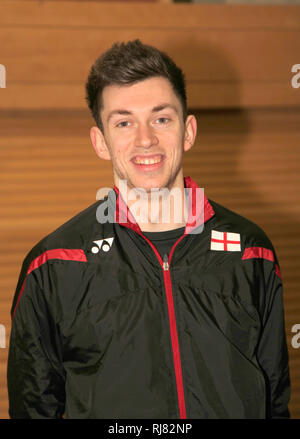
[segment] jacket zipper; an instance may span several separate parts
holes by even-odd
[[[170,325],[171,338],[173,351],[173,356],[175,368],[175,372],[178,398],[180,419],[186,419],[186,413],[184,393],[182,375],[182,371],[180,355],[178,337],[176,323],[171,280],[169,266],[168,256],[165,254],[163,258],[163,270],[165,287],[167,299],[168,308]]]
[[[168,257],[166,253],[163,258],[163,270],[168,271],[169,269]]]
[[[173,358],[175,370],[176,383],[177,389],[179,412],[180,419],[186,419],[186,411],[182,375],[182,371],[180,355],[178,338],[175,315],[173,297],[171,279],[169,270],[171,257],[176,246],[180,242],[184,235],[174,244],[171,250],[169,257],[165,254],[162,259],[156,248],[150,240],[142,234],[141,235],[149,244],[155,253],[160,263],[163,270],[165,290],[166,294],[170,326],[171,341],[173,353]]]

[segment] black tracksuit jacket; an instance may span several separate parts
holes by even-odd
[[[12,318],[8,364],[9,413],[11,418],[115,418],[123,419],[262,418],[289,418],[288,404],[290,391],[288,356],[285,332],[282,287],[278,261],[272,244],[259,226],[204,196],[204,219],[189,224],[190,231],[204,223],[202,233],[185,233],[177,240],[165,261],[128,214],[117,187],[109,193],[116,196],[115,215],[127,212],[127,222],[99,222],[97,214],[111,196],[96,202],[40,241],[28,254],[23,263],[11,310]],[[193,194],[198,186],[189,176],[183,180]]]

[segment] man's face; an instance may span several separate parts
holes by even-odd
[[[161,188],[165,187],[170,190],[173,186],[180,186],[179,181],[183,179],[182,172],[182,153],[192,146],[196,133],[196,122],[194,116],[188,116],[185,126],[183,121],[181,104],[168,80],[162,77],[153,77],[129,86],[123,86],[111,85],[104,88],[102,97],[103,101],[103,108],[101,112],[101,117],[104,129],[104,136],[95,126],[91,130],[91,139],[96,151],[100,158],[112,160],[115,185],[119,186],[119,179],[127,181],[128,189],[135,187],[144,189],[148,192],[152,188]]]

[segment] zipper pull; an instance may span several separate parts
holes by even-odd
[[[164,254],[163,259],[163,270],[167,271],[168,270],[169,270],[168,255],[166,254]]]

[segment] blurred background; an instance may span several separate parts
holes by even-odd
[[[207,197],[248,218],[260,225],[273,242],[278,256],[284,287],[286,330],[289,351],[292,388],[290,409],[292,418],[300,418],[300,338],[291,329],[300,323],[300,227],[300,165],[300,5],[300,1],[171,1],[167,0],[123,1],[74,1],[0,0],[0,186],[0,330],[6,334],[0,343],[0,418],[8,418],[8,404],[6,382],[6,367],[10,329],[10,309],[23,259],[34,244],[70,218],[96,201],[97,190],[102,187],[113,187],[111,164],[98,159],[90,143],[89,130],[94,123],[85,102],[84,85],[90,68],[95,59],[116,41],[126,41],[138,38],[167,52],[186,74],[189,111],[197,117],[198,131],[196,145],[184,156],[184,174],[192,176],[205,191]]]

